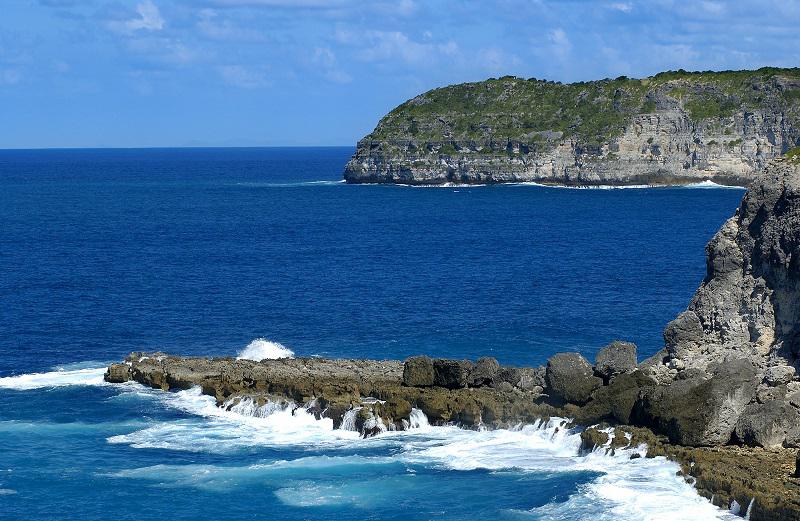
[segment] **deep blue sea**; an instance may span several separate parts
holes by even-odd
[[[711,506],[675,475],[676,466],[659,458],[629,460],[630,452],[578,456],[576,435],[553,424],[487,432],[425,426],[360,441],[354,432],[332,430],[330,422],[282,410],[253,416],[223,410],[194,390],[168,394],[133,385],[102,384],[103,366],[133,351],[158,350],[187,355],[235,355],[247,349],[270,353],[284,346],[297,356],[403,358],[416,353],[467,359],[491,354],[505,364],[538,365],[558,351],[577,350],[589,357],[614,338],[637,342],[641,359],[659,350],[664,325],[685,307],[705,273],[704,245],[735,209],[744,192],[727,188],[569,189],[524,185],[422,188],[395,186],[348,186],[339,181],[352,148],[275,148],[267,149],[180,149],[0,151],[0,519],[228,519],[447,520],[451,519],[630,520],[725,519],[730,515]]]

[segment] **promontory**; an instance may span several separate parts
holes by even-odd
[[[420,185],[513,183],[526,182],[572,186],[615,185],[676,185],[710,181],[720,184],[747,186],[768,161],[800,144],[800,68],[764,68],[752,71],[695,72],[671,71],[640,79],[623,77],[568,84],[510,76],[437,88],[406,101],[384,116],[370,134],[363,138],[345,168],[344,177],[348,183],[386,183]]]

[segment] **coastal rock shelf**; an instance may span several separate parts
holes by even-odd
[[[667,72],[643,79],[620,78],[570,84],[509,77],[437,88],[403,103],[381,119],[374,131],[361,140],[343,176],[348,183],[390,183],[418,185],[515,183],[526,182],[573,186],[610,185],[668,185],[693,183],[711,180],[720,184],[747,186],[769,160],[800,144],[800,69],[763,68],[759,70],[691,73],[683,71]]]

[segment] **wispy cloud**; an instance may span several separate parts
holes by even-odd
[[[322,69],[324,77],[329,80],[336,83],[348,83],[352,81],[352,77],[340,68],[335,54],[330,48],[324,47],[317,47],[314,52],[313,60],[312,61]]]
[[[136,5],[136,16],[126,20],[109,22],[109,25],[112,29],[121,32],[132,33],[140,30],[151,31],[159,31],[163,29],[165,25],[165,21],[161,15],[159,8],[150,0],[146,0]]]

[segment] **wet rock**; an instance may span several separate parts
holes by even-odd
[[[559,353],[550,358],[547,363],[546,374],[547,389],[550,394],[569,403],[584,404],[590,399],[593,391],[603,385],[603,381],[594,375],[593,368],[585,358],[577,353]]]
[[[630,342],[614,341],[603,348],[597,353],[595,361],[595,370],[606,380],[618,374],[631,372],[637,368],[637,362],[636,345]]]
[[[450,389],[457,389],[467,387],[470,381],[470,377],[473,367],[472,362],[464,360],[435,359],[433,362],[434,378],[434,385]]]
[[[747,406],[736,424],[735,433],[738,440],[743,444],[771,449],[787,446],[797,446],[798,429],[800,425],[800,412],[784,401],[773,400],[768,402],[752,404]]]
[[[403,369],[403,384],[412,387],[428,387],[434,385],[435,375],[432,359],[426,356],[416,356],[410,358],[405,361]]]
[[[590,427],[581,432],[580,435],[581,442],[580,449],[581,454],[585,454],[593,452],[596,448],[604,446],[609,443],[610,437],[608,433],[595,427]]]

